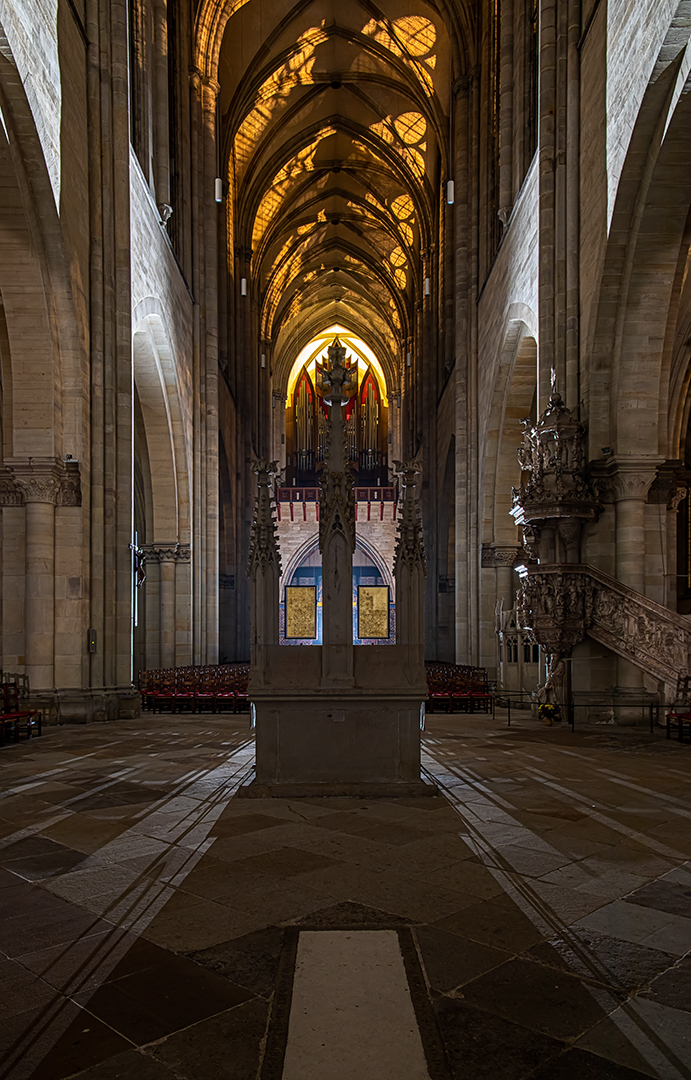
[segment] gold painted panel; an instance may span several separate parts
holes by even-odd
[[[286,586],[285,613],[285,639],[314,639],[317,635],[316,610],[316,586]]]
[[[358,586],[358,638],[379,639],[385,639],[389,637],[389,586]]]

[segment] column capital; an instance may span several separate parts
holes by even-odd
[[[156,563],[187,562],[191,561],[191,549],[190,545],[173,542],[171,543],[153,544],[143,544],[141,548],[144,554],[145,562]]]
[[[65,478],[65,467],[63,462],[53,458],[37,458],[17,459],[13,458],[6,461],[8,465],[24,504],[33,503],[57,504],[63,482]]]
[[[526,557],[523,547],[519,545],[498,547],[483,544],[481,555],[481,564],[482,568],[513,567]]]
[[[661,455],[610,457],[604,467],[598,463],[598,468],[592,470],[600,497],[617,502],[629,500],[645,501],[658,473],[659,466],[665,461]]]
[[[20,506],[29,503],[46,503],[61,506],[82,506],[80,469],[79,462],[71,459],[64,461],[51,458],[35,458],[21,459],[9,458],[6,463],[6,467],[0,469],[0,506]]]

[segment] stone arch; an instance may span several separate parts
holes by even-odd
[[[319,540],[318,532],[302,544],[293,554],[283,569],[280,582],[281,596],[284,587],[292,578],[295,572],[304,560],[318,550]],[[385,582],[391,589],[391,595],[395,597],[395,583],[392,570],[383,559],[381,555],[373,545],[360,536],[356,534],[356,548],[358,548],[371,559]]]
[[[135,424],[135,477],[141,471],[147,496],[143,501],[146,515],[146,540],[147,576],[142,607],[145,620],[143,656],[147,668],[169,668],[190,663],[192,644],[191,617],[191,565],[190,528],[191,510],[190,471],[179,393],[176,361],[158,302],[149,297],[135,308],[133,323],[135,327],[132,343],[135,403],[141,421]]]
[[[0,296],[2,304],[3,462],[12,471],[6,478],[11,501],[3,510],[2,530],[19,542],[13,572],[16,595],[22,598],[11,613],[3,612],[3,666],[26,672],[33,690],[51,689],[56,686],[82,686],[89,674],[82,646],[88,618],[82,589],[90,574],[83,555],[84,517],[80,502],[57,506],[66,474],[63,459],[69,455],[80,475],[82,496],[88,491],[90,463],[89,440],[84,426],[83,385],[86,342],[82,329],[87,323],[84,296],[80,291],[79,268],[68,261],[45,146],[41,137],[10,42],[17,37],[0,25],[0,228],[3,241],[0,262]],[[12,473],[23,493],[11,492]],[[55,160],[51,160],[53,181],[56,177]]]
[[[691,147],[687,136],[691,124],[690,33],[688,0],[679,3],[640,106],[618,188],[607,244],[593,335],[592,360],[584,388],[588,403],[591,456],[599,457],[599,447],[609,444],[617,455],[668,456],[678,441],[682,426],[684,376],[677,380],[673,368],[674,340],[690,240],[688,222],[691,205]]]
[[[482,537],[483,545],[498,547],[515,545],[518,541],[518,533],[509,512],[511,507],[511,488],[520,482],[521,473],[516,454],[522,440],[522,419],[531,415],[534,405],[537,386],[537,344],[533,321],[527,311],[521,313],[522,318],[512,311],[509,316],[501,350],[490,413],[483,471],[483,508]]]
[[[498,606],[512,608],[516,582],[512,567],[521,541],[521,536],[510,515],[512,487],[520,484],[521,474],[517,453],[522,437],[521,419],[535,414],[537,395],[537,345],[534,313],[523,305],[514,305],[510,309],[498,362],[493,396],[488,421],[488,432],[481,485],[482,511],[482,581],[481,618],[483,650],[482,663],[491,671],[495,670],[497,662],[494,631]]]
[[[133,363],[135,388],[139,398],[146,435],[148,456],[151,471],[152,521],[147,523],[150,542],[190,544],[190,493],[188,459],[178,387],[177,367],[168,335],[161,315],[154,311],[142,315],[139,309],[135,314],[133,341]]]
[[[15,397],[15,456],[41,456],[86,458],[81,418],[81,376],[86,347],[79,328],[89,321],[78,274],[73,278],[63,240],[63,228],[56,203],[59,180],[53,153],[49,167],[44,147],[50,147],[54,134],[46,141],[46,125],[39,131],[5,27],[0,22],[0,188],[0,213],[6,214],[2,232],[11,242],[4,244],[0,266],[0,289],[4,295]]]

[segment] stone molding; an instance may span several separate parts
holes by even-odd
[[[526,556],[524,549],[520,546],[509,546],[495,547],[491,545],[483,545],[481,555],[481,568],[487,568],[508,567],[512,568],[521,562]]]
[[[181,562],[191,562],[191,546],[177,543],[172,544],[143,544],[141,548],[145,562],[154,563]]]
[[[224,590],[235,590],[235,574],[219,574],[219,589]]]

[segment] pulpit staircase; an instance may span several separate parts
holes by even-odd
[[[657,681],[667,703],[675,700],[681,680],[686,679],[691,669],[691,620],[651,600],[589,564],[540,564],[528,568],[523,584],[521,623],[532,631],[538,643],[549,650],[565,654],[587,636],[628,661]]]

